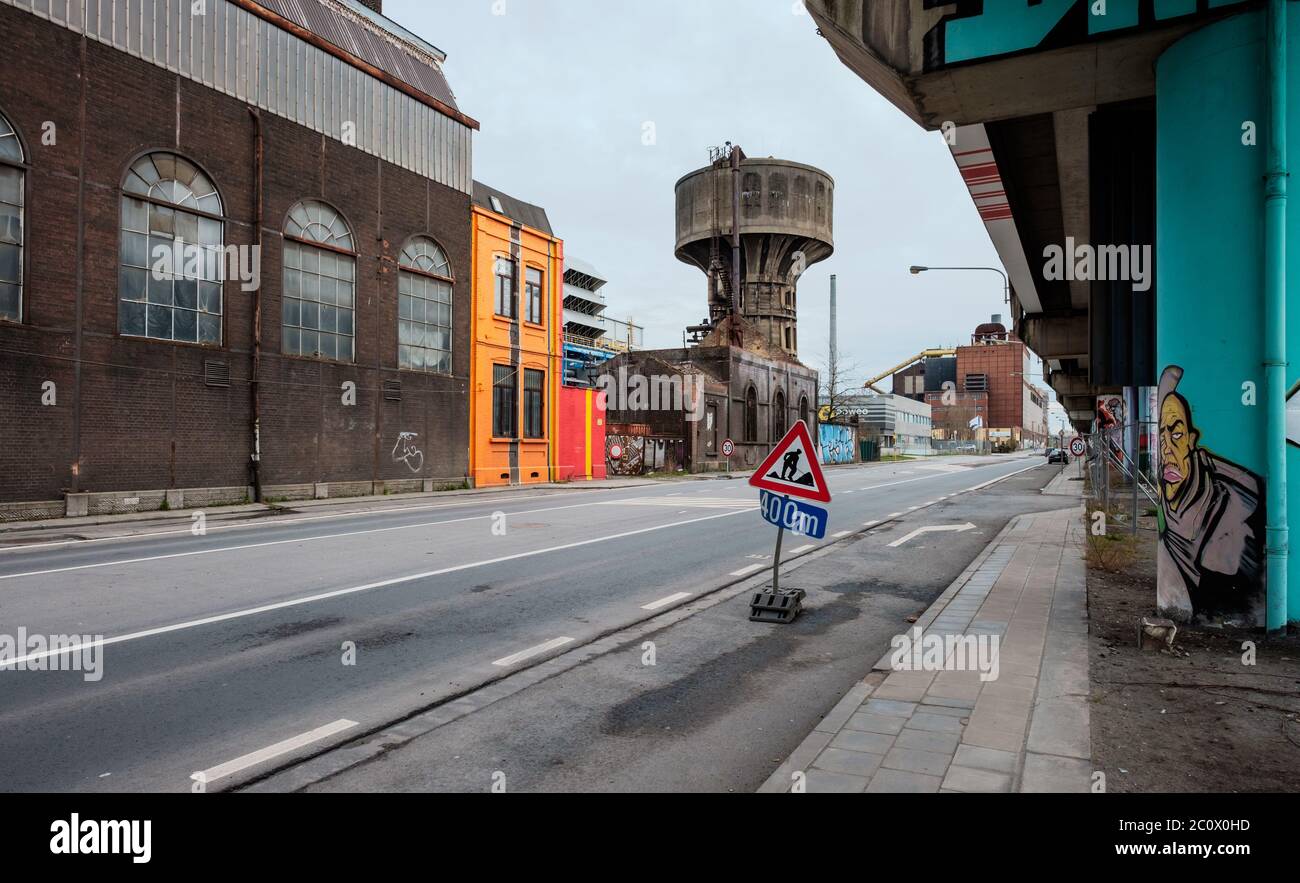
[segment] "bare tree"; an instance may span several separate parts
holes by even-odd
[[[824,357],[821,363],[822,369],[819,373],[818,406],[819,413],[826,412],[831,420],[843,414],[849,401],[868,392],[862,384],[862,370],[855,360],[845,358],[842,352],[833,351],[833,355]]]

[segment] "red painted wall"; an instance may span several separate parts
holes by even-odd
[[[558,409],[559,422],[558,463],[558,481],[580,481],[606,479],[607,475],[605,460],[606,417],[598,391],[564,386],[560,390]],[[588,428],[590,424],[590,443],[588,446]]]

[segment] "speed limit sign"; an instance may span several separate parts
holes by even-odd
[[[724,456],[729,458],[734,454],[735,448],[734,442],[730,439],[726,439],[722,444],[721,451]]]
[[[1071,454],[1076,458],[1085,456],[1086,451],[1086,444],[1082,437],[1075,437],[1071,442],[1069,448]]]

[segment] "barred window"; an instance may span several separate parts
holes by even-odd
[[[285,354],[306,356],[341,362],[353,362],[355,357],[355,252],[352,233],[341,215],[330,206],[315,200],[304,200],[291,208],[285,227],[282,326],[282,349]]]
[[[23,217],[25,182],[24,154],[15,130],[4,116],[0,114],[0,319],[21,320],[23,268],[24,224]]]
[[[530,266],[526,272],[525,295],[525,318],[528,322],[541,325],[543,321],[544,275],[542,270]]]
[[[493,438],[512,439],[517,438],[517,372],[512,366],[493,365]]]
[[[223,285],[225,271],[223,204],[213,182],[189,160],[171,153],[157,152],[140,157],[130,168],[123,183],[119,283],[119,332],[123,335],[218,346],[222,343]]]
[[[498,316],[513,319],[516,314],[515,293],[514,289],[516,264],[513,260],[502,257],[496,257],[494,264],[495,286],[495,311]]]
[[[528,439],[542,439],[546,437],[545,426],[545,408],[544,404],[545,372],[540,370],[526,369],[524,388],[524,437]]]
[[[417,236],[408,241],[399,258],[399,368],[451,374],[451,318],[453,287],[454,282],[449,261],[444,251],[429,237]]]

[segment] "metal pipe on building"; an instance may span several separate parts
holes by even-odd
[[[1267,495],[1267,630],[1270,635],[1282,635],[1286,632],[1288,613],[1288,573],[1289,545],[1287,475],[1286,400],[1287,341],[1286,328],[1286,252],[1288,187],[1287,146],[1288,13],[1286,0],[1269,0],[1266,21],[1266,76],[1269,125],[1265,182],[1264,249],[1264,362],[1266,399]]]
[[[741,271],[741,237],[740,228],[741,186],[742,182],[741,167],[743,152],[738,145],[733,145],[731,153],[733,226],[732,237],[732,251],[731,306],[732,318],[730,324],[730,334],[733,345],[743,346],[743,339],[739,324],[741,313],[741,288],[744,278]]]
[[[260,111],[255,108],[249,108],[255,127],[254,185],[255,221],[254,242],[259,269],[256,288],[252,291],[253,299],[252,364],[250,381],[252,446],[251,465],[254,499],[257,503],[263,502],[261,474],[260,417],[260,376],[262,329],[262,281],[260,267],[262,254],[264,205],[263,200],[264,142]]]

